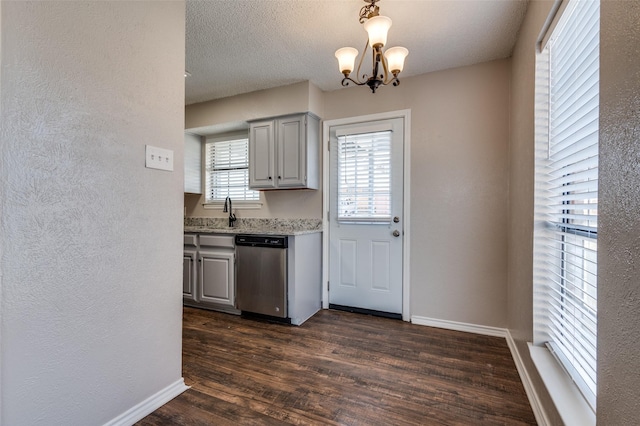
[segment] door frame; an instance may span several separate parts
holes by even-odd
[[[323,139],[322,150],[323,172],[323,221],[322,294],[322,309],[329,309],[329,291],[328,287],[329,277],[329,219],[328,215],[330,206],[329,193],[329,167],[330,163],[329,152],[330,137],[329,129],[334,126],[348,125],[363,122],[400,118],[404,119],[403,186],[403,246],[402,269],[402,320],[410,322],[410,198],[410,125],[411,109],[406,109],[381,113],[323,121]]]

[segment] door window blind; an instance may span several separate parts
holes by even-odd
[[[224,201],[228,196],[234,200],[242,200],[246,201],[259,200],[259,192],[248,189],[249,183],[248,160],[248,138],[208,142],[206,146],[206,202]]]
[[[536,291],[541,291],[543,303],[536,310],[536,323],[540,325],[547,344],[568,372],[594,410],[597,381],[596,375],[597,349],[597,256],[598,160],[599,74],[599,1],[571,1],[565,10],[541,55],[548,71],[548,80],[541,85],[547,92],[547,157],[536,163],[537,175],[544,181],[536,187],[537,213],[542,212],[547,224],[535,236],[544,266],[535,283]]]
[[[376,132],[344,135],[338,136],[338,221],[383,222],[389,222],[391,218],[391,131]]]

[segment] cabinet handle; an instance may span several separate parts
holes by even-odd
[[[272,180],[272,177],[270,176],[269,175],[268,180]]]
[[[281,178],[281,176],[278,176],[279,181]]]

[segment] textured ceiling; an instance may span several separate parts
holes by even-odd
[[[324,91],[340,89],[341,76],[333,53],[340,47],[353,46],[361,52],[366,40],[366,33],[358,21],[359,10],[366,3],[362,0],[187,0],[186,46],[186,68],[192,75],[186,79],[186,104],[190,104],[309,80]],[[394,23],[389,32],[387,46],[401,45],[410,50],[400,79],[429,72],[478,63],[510,56],[526,9],[527,0],[383,0],[378,3],[382,15],[389,16]]]

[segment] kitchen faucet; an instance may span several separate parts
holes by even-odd
[[[233,214],[232,209],[232,203],[231,199],[228,195],[225,200],[224,209],[223,207],[223,212],[228,212],[229,214],[229,227],[233,227],[234,223],[237,219],[235,214]]]

